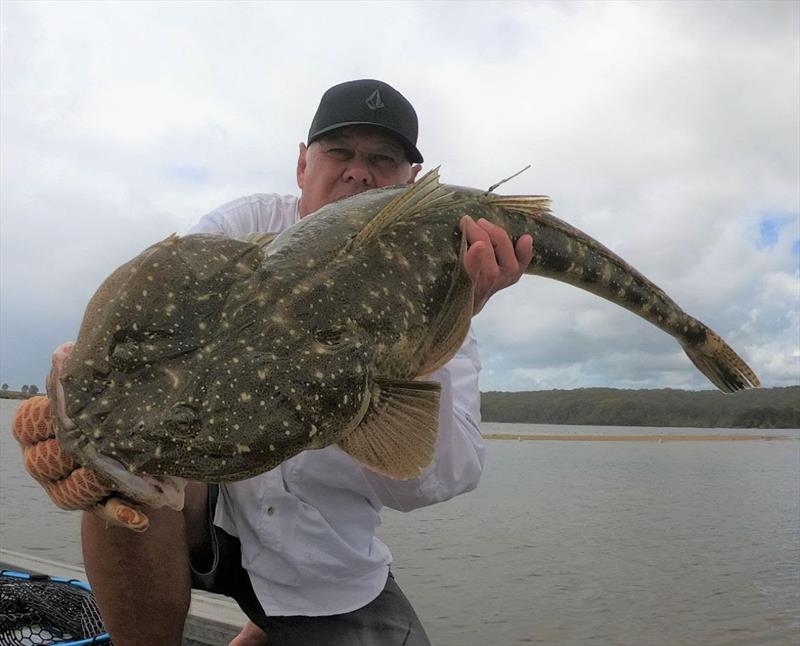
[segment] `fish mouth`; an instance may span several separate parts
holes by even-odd
[[[184,503],[184,492],[188,480],[175,476],[163,476],[137,475],[131,472],[119,461],[104,455],[97,453],[89,458],[88,463],[89,468],[98,472],[113,484],[114,489],[119,492],[122,496],[154,508],[167,507],[179,511],[183,509]]]

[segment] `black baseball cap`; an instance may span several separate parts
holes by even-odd
[[[416,145],[418,130],[418,121],[416,113],[410,102],[399,92],[385,82],[369,79],[360,79],[346,82],[333,86],[324,93],[311,124],[308,136],[308,144],[325,134],[342,127],[354,125],[368,125],[380,128],[390,133],[403,147],[410,162],[420,163],[424,160]]]

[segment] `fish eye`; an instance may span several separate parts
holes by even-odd
[[[332,329],[318,329],[314,331],[313,336],[316,341],[324,346],[331,348],[341,345],[343,338],[341,330],[330,328]]]
[[[180,438],[186,438],[194,434],[200,426],[200,421],[196,410],[192,407],[182,402],[174,405],[164,420],[164,424],[166,428]]]

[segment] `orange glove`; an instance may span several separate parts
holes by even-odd
[[[81,509],[91,511],[110,523],[143,532],[149,525],[148,517],[131,502],[114,494],[112,487],[97,473],[78,464],[63,450],[56,437],[51,411],[55,411],[61,395],[58,380],[64,361],[72,348],[72,344],[62,344],[53,354],[53,367],[47,381],[49,397],[39,396],[27,400],[16,411],[12,425],[12,432],[22,448],[24,464],[28,473],[41,484],[56,505],[65,510]]]

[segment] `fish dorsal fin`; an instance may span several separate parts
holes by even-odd
[[[450,290],[445,300],[445,305],[431,326],[432,333],[430,345],[424,349],[424,360],[418,372],[422,375],[429,374],[443,365],[457,352],[468,332],[472,317],[473,307],[473,291],[472,282],[465,269],[463,261],[467,248],[467,239],[462,234],[458,263]]]
[[[550,214],[551,199],[546,196],[509,196],[489,194],[482,198],[491,205],[525,215],[537,217],[542,214]]]
[[[441,388],[439,382],[377,379],[368,410],[358,427],[339,442],[341,448],[358,461],[375,471],[396,479],[408,479],[417,477],[432,460],[438,428],[439,396]]]
[[[246,234],[240,236],[236,236],[236,239],[248,243],[255,244],[263,250],[279,235],[275,232],[255,232]]]
[[[452,192],[439,183],[438,167],[428,172],[419,180],[411,185],[388,203],[359,233],[352,241],[352,246],[356,247],[366,243],[395,222],[414,217],[430,206],[451,196]]]

